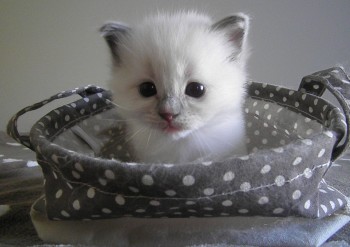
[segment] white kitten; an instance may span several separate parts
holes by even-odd
[[[245,85],[246,77],[245,66],[247,54],[246,43],[249,21],[247,16],[243,14],[232,15],[214,24],[208,16],[192,12],[182,12],[174,14],[160,14],[147,18],[140,24],[131,28],[123,24],[114,22],[105,24],[100,30],[109,45],[113,58],[113,79],[111,83],[111,88],[114,94],[114,101],[119,108],[121,116],[128,121],[128,134],[136,153],[139,162],[152,163],[183,163],[198,160],[218,160],[241,152],[244,141],[244,117],[242,111],[245,95]]]

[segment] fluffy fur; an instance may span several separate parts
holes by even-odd
[[[100,30],[109,45],[113,59],[113,77],[110,85],[114,95],[114,101],[122,116],[127,121],[128,129],[128,139],[132,144],[139,162],[152,163],[158,162],[167,163],[181,163],[202,160],[214,160],[223,159],[230,155],[241,153],[244,134],[244,120],[242,109],[245,96],[245,86],[246,76],[245,67],[247,54],[246,41],[248,30],[248,17],[242,13],[228,17],[214,23],[208,16],[192,12],[181,12],[173,14],[160,14],[146,18],[143,22],[134,27],[129,27],[123,24],[114,22],[107,23]],[[192,82],[198,82],[204,86],[205,92],[202,97],[192,97],[185,93],[187,85]],[[144,82],[152,82],[156,88],[156,94],[150,97],[145,97],[140,94],[140,85]],[[164,111],[172,116],[170,120],[161,116]]]

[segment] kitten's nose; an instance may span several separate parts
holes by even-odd
[[[167,121],[167,122],[171,122],[172,120],[178,116],[178,114],[166,113],[159,113],[160,117]]]

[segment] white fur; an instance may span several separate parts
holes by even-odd
[[[241,150],[244,134],[244,119],[242,110],[245,94],[244,86],[246,81],[245,64],[245,47],[235,60],[229,60],[229,56],[234,53],[235,47],[228,41],[227,34],[223,31],[210,29],[213,23],[209,17],[193,12],[183,12],[175,14],[160,14],[146,19],[141,24],[132,28],[130,34],[119,41],[118,48],[121,63],[113,67],[113,78],[111,82],[111,88],[114,94],[114,101],[120,108],[121,115],[127,120],[129,140],[134,148],[139,162],[152,163],[156,162],[169,163],[178,163],[191,162],[195,160],[213,160],[222,159],[230,155],[236,154]],[[167,123],[158,115],[157,104],[167,95],[175,96],[181,100],[182,110],[179,116],[172,123],[183,130],[175,133],[167,133],[162,129]],[[199,82],[206,86],[206,94],[200,98],[193,98],[184,94],[187,83],[192,81]],[[155,83],[158,93],[155,97],[144,98],[139,94],[138,87],[143,81],[151,81]]]

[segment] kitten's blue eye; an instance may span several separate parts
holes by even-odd
[[[196,82],[192,82],[187,85],[185,90],[185,94],[191,97],[198,98],[202,97],[205,93],[205,86],[203,84]]]
[[[149,97],[153,96],[157,94],[157,90],[155,84],[152,82],[144,82],[139,85],[139,93],[144,97]]]

